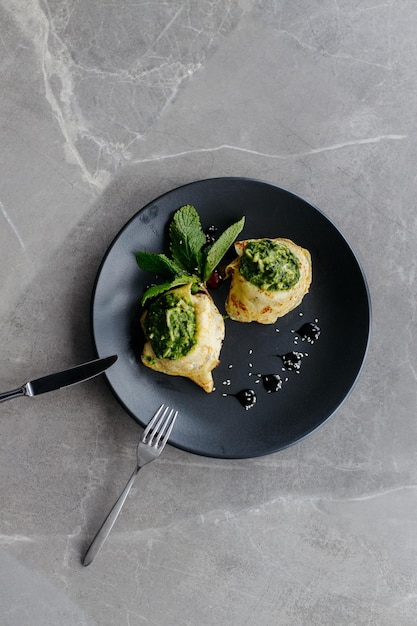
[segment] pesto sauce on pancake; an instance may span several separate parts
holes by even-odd
[[[300,275],[300,263],[296,257],[287,246],[269,239],[262,239],[254,241],[250,241],[245,248],[240,260],[239,272],[245,279],[257,287],[264,291],[285,291],[290,289],[299,281]]]
[[[196,343],[197,322],[194,307],[190,299],[171,293],[166,293],[160,297],[149,306],[144,322],[144,331],[147,339],[151,342],[155,355],[159,358],[164,358],[172,360],[177,359],[189,353]]]

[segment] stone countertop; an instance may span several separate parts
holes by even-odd
[[[416,277],[417,225],[415,208],[417,91],[415,2],[387,3],[339,1],[220,0],[158,3],[55,0],[3,0],[0,4],[0,108],[1,116],[0,219],[1,331],[0,390],[13,389],[30,378],[95,358],[89,323],[90,295],[99,263],[116,233],[141,207],[168,190],[191,181],[220,176],[242,176],[265,180],[290,190],[320,208],[347,237],[365,270],[372,298],[373,328],[367,359],[356,387],[334,417],[310,437],[278,453],[252,459],[226,460],[201,457],[168,446],[160,460],[142,472],[105,547],[90,568],[82,568],[81,556],[134,468],[136,442],[142,430],[119,405],[102,377],[41,398],[16,400],[1,404],[0,435],[0,621],[3,626],[253,625],[260,626],[348,625],[415,626],[417,610],[417,438]]]

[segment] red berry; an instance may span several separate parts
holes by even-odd
[[[207,286],[212,289],[216,289],[220,284],[221,282],[221,278],[217,270],[214,270],[207,282]]]

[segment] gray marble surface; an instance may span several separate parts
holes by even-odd
[[[219,0],[147,2],[121,0],[0,0],[0,224],[1,330],[0,389],[14,388],[32,377],[94,358],[89,322],[90,295],[98,265],[113,236],[135,212],[158,195],[183,183],[216,176],[248,176],[266,180],[293,191],[322,209],[349,239],[367,275],[373,303],[373,331],[367,359],[356,388],[331,421],[308,438],[278,454],[246,460],[211,460],[168,447],[160,460],[143,471],[105,548],[90,568],[81,567],[82,554],[130,474],[141,428],[121,409],[102,378],[34,400],[19,399],[0,405],[0,623],[4,626],[153,626],[229,624],[239,626],[355,625],[405,626],[417,624],[417,437],[416,278],[417,222],[415,206],[417,146],[417,10],[413,0],[394,3],[365,0]]]

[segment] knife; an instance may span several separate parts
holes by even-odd
[[[117,354],[109,357],[94,360],[74,367],[66,370],[41,377],[28,382],[21,387],[11,391],[0,393],[0,402],[22,396],[27,396],[32,397],[68,386],[76,384],[90,379],[102,373],[117,361]]]

